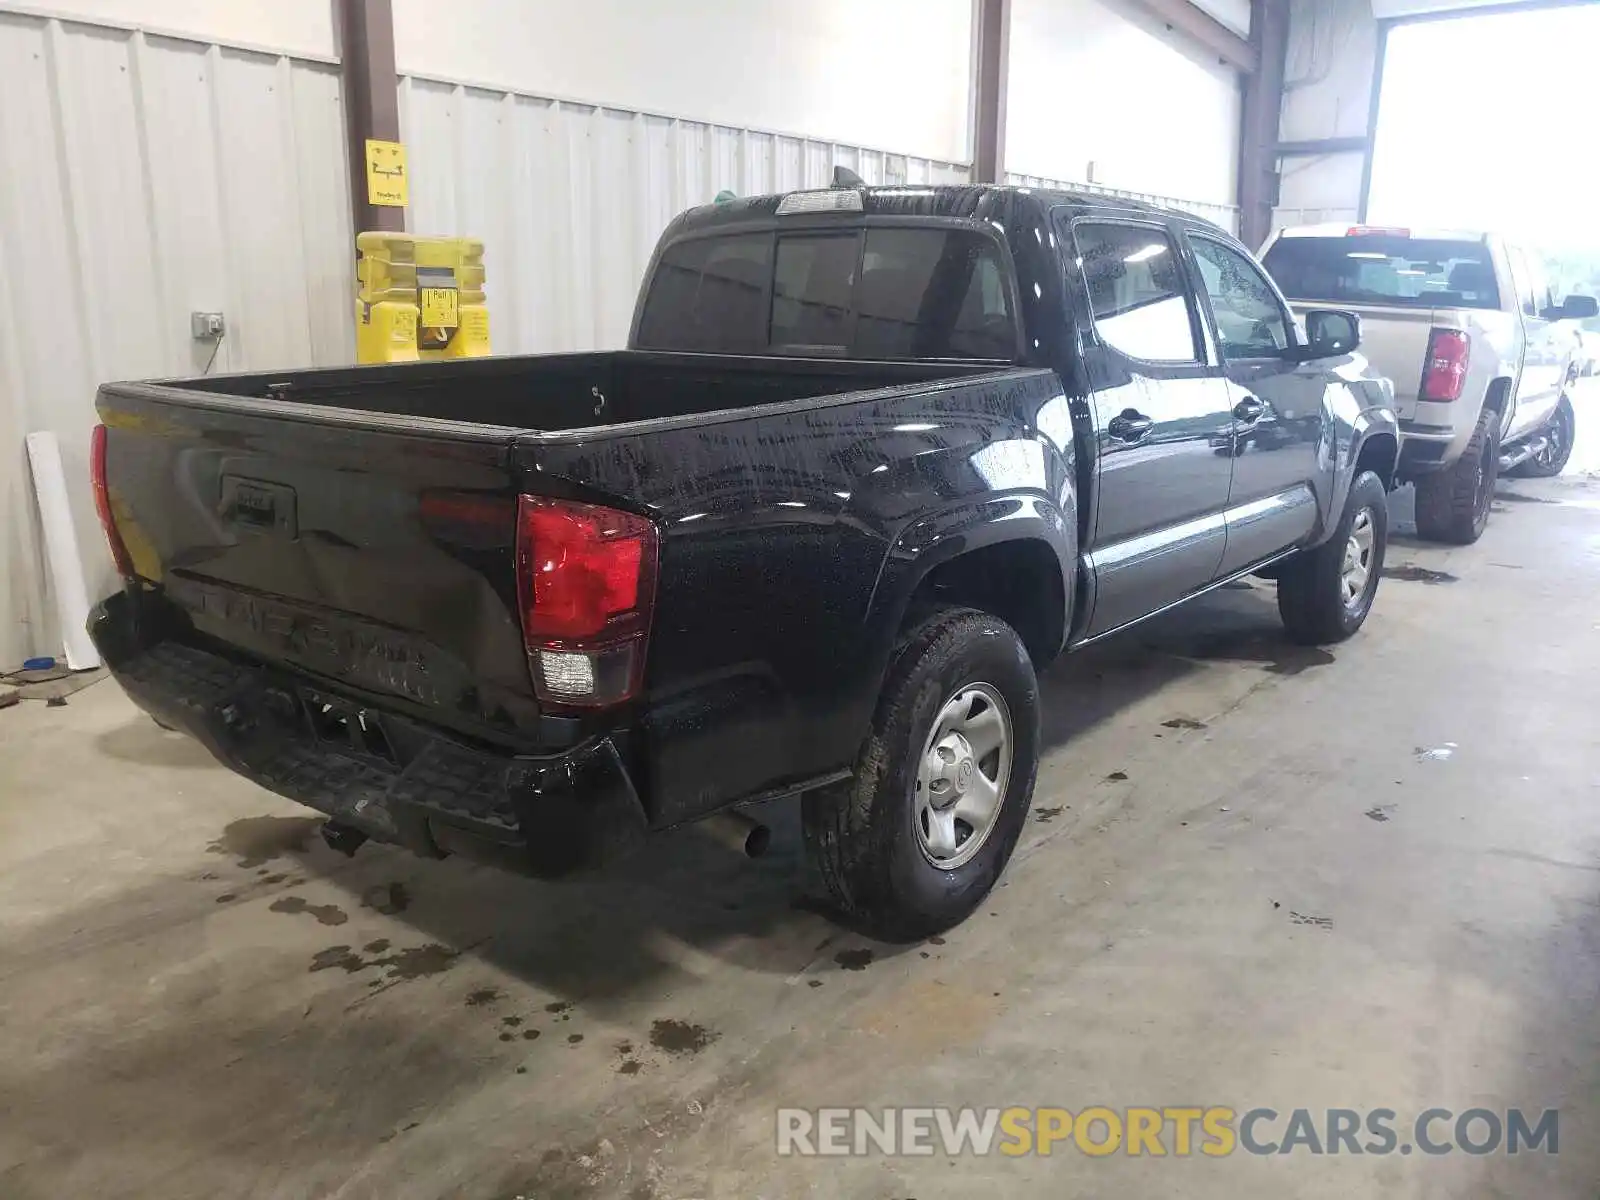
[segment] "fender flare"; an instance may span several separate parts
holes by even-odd
[[[1078,523],[1076,494],[1069,491],[1058,504],[1038,492],[1000,492],[972,498],[917,518],[900,532],[885,553],[869,606],[868,622],[873,631],[869,645],[891,645],[915,594],[934,570],[967,554],[999,545],[1027,541],[1042,543],[1052,551],[1060,576],[1064,602],[1059,643],[1051,648],[1057,653],[1064,646],[1077,597],[1078,559]]]
[[[1401,440],[1399,421],[1391,407],[1370,406],[1357,413],[1351,421],[1348,441],[1335,447],[1334,473],[1328,509],[1322,516],[1322,528],[1312,545],[1323,543],[1337,527],[1355,479],[1357,465],[1367,444],[1376,438],[1384,437],[1393,441],[1395,449],[1395,461],[1397,466]],[[1393,474],[1385,482],[1386,487],[1393,488]]]

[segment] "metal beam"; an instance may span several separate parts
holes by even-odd
[[[338,0],[344,108],[346,115],[352,215],[355,231],[373,230],[402,231],[405,227],[404,208],[372,205],[368,200],[365,145],[367,138],[397,142],[400,138],[392,8],[390,0]]]
[[[1237,70],[1248,75],[1257,72],[1260,57],[1254,36],[1254,20],[1251,39],[1244,39],[1189,0],[1134,0],[1135,4],[1166,24],[1169,29],[1180,32]]]
[[[1344,137],[1332,137],[1277,143],[1275,151],[1276,157],[1310,157],[1324,155],[1355,153],[1364,153],[1371,144],[1366,136],[1348,136]]]
[[[1011,0],[976,0],[974,13],[975,43],[975,66],[973,83],[974,143],[973,173],[975,182],[1002,182],[1004,178],[1004,151],[1008,81]]]
[[[1277,199],[1277,148],[1283,98],[1289,27],[1289,0],[1251,0],[1251,43],[1259,66],[1256,71],[1243,77],[1238,189],[1241,240],[1252,249],[1259,246],[1271,231],[1272,211]]]
[[[1378,25],[1378,38],[1369,96],[1368,121],[1368,145],[1363,156],[1363,167],[1357,211],[1358,221],[1363,223],[1368,220],[1368,213],[1376,144],[1387,60],[1389,37],[1395,21],[1380,21]]]

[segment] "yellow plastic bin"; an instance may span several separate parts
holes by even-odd
[[[471,238],[426,237],[396,232],[370,231],[357,235],[358,260],[357,337],[358,362],[373,363],[485,356],[491,354],[482,241]]]

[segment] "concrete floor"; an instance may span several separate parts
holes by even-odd
[[[747,864],[690,830],[601,881],[556,887],[371,847],[349,862],[324,849],[306,812],[218,769],[190,742],[161,731],[105,683],[59,708],[31,704],[0,714],[0,1190],[7,1200],[122,1197],[201,1198],[844,1197],[1183,1195],[1189,1197],[1592,1197],[1600,1171],[1600,907],[1600,632],[1600,469],[1600,388],[1580,412],[1585,457],[1557,482],[1509,482],[1483,542],[1458,551],[1399,540],[1367,631],[1328,654],[1283,643],[1269,585],[1231,589],[1145,631],[1061,664],[1046,677],[1048,752],[1024,841],[993,901],[941,943],[897,949],[867,944],[816,915],[791,816],[766,860]],[[964,1104],[1323,1106],[1561,1108],[1560,1156],[1200,1158],[777,1159],[773,1111],[779,1106]],[[1450,742],[1452,758],[1418,758]]]

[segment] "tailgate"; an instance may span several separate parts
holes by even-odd
[[[378,696],[439,722],[489,737],[531,731],[539,720],[516,611],[513,548],[517,486],[508,451],[515,429],[196,393],[159,385],[131,384],[102,387],[97,406],[106,427],[106,474],[112,509],[136,571],[188,614],[198,632],[269,663],[282,664]]]
[[[1431,309],[1324,302],[1296,302],[1291,305],[1297,316],[1302,317],[1308,310],[1333,306],[1353,312],[1361,318],[1361,344],[1358,351],[1381,373],[1393,381],[1397,416],[1405,420],[1414,417],[1429,338],[1437,317],[1445,324],[1454,324],[1448,318],[1451,310],[1440,311]]]

